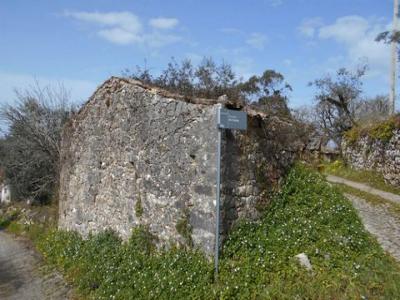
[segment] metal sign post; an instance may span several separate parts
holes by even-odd
[[[215,257],[214,255],[215,263],[215,279],[217,279],[218,275],[219,253],[219,246],[220,242],[219,241],[220,215],[220,177],[221,155],[221,143],[222,129],[218,127],[217,158],[217,168],[216,199],[216,222],[215,243]]]
[[[217,127],[218,131],[217,152],[217,171],[216,194],[216,222],[215,245],[215,280],[217,280],[218,276],[219,259],[220,237],[220,195],[221,163],[221,150],[222,130],[225,129],[247,130],[247,115],[245,112],[225,109],[223,109],[219,103],[217,108]]]

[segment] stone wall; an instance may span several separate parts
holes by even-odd
[[[386,142],[366,136],[361,137],[357,142],[351,144],[343,140],[342,145],[342,154],[345,160],[352,168],[362,170],[374,170],[382,173],[386,181],[391,184],[396,186],[400,186],[400,129],[394,129],[392,138],[387,142]]]
[[[59,228],[76,230],[84,235],[109,228],[116,230],[123,238],[129,237],[132,227],[145,224],[158,238],[160,245],[179,244],[192,244],[208,253],[212,253],[215,239],[216,157],[217,134],[216,125],[216,105],[220,102],[229,106],[227,100],[188,99],[154,88],[147,87],[136,81],[112,77],[99,88],[80,111],[70,121],[64,129],[61,151],[60,206]],[[222,233],[226,234],[239,218],[257,218],[268,202],[268,193],[278,185],[280,179],[294,160],[297,149],[292,136],[292,123],[249,110],[249,129],[245,132],[224,131],[222,153]]]

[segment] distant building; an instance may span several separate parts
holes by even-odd
[[[340,155],[340,151],[338,146],[333,140],[328,138],[324,136],[313,136],[310,140],[305,149],[305,157],[308,157],[310,159],[333,161],[337,159]]]

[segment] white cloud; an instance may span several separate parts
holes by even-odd
[[[256,49],[260,50],[264,49],[265,45],[267,41],[267,37],[263,34],[259,33],[252,33],[248,39],[246,40],[246,44]]]
[[[311,18],[303,20],[301,24],[297,29],[301,35],[306,37],[308,38],[312,38],[314,37],[317,30],[322,24],[322,19],[318,17],[314,17],[316,18]]]
[[[96,32],[98,36],[112,43],[119,45],[143,45],[152,48],[159,48],[172,43],[175,43],[181,40],[181,37],[173,34],[163,35],[154,31],[146,31],[138,16],[130,12],[124,12],[109,12],[105,13],[93,12],[64,12],[65,16],[79,21],[92,24],[99,27]],[[178,25],[179,21],[174,18],[154,18],[149,21],[150,26],[155,29],[172,29]]]
[[[329,25],[321,27],[319,31],[319,38],[332,38],[340,42],[349,43],[353,43],[355,39],[359,38],[367,33],[370,29],[370,25],[368,21],[364,18],[360,16],[347,16],[338,18],[334,24]]]
[[[92,23],[106,26],[110,26],[119,27],[127,31],[134,32],[140,32],[142,28],[142,24],[137,16],[129,12],[110,12],[106,13],[92,12],[70,12],[66,11],[65,16],[74,18],[78,20]]]
[[[383,43],[379,43],[375,41],[376,36],[387,28],[387,25],[376,19],[369,20],[360,16],[347,16],[339,18],[332,24],[320,27],[318,34],[318,38],[321,40],[331,39],[344,46],[347,52],[347,56],[351,63],[356,64],[361,59],[366,59],[372,70],[386,71],[389,65],[389,46]]]
[[[98,35],[108,41],[116,44],[125,45],[136,43],[139,43],[143,41],[143,37],[142,36],[125,30],[121,28],[110,28],[112,29],[107,29],[99,30],[97,33]]]
[[[171,29],[176,27],[179,23],[178,19],[174,18],[165,18],[159,17],[161,18],[156,18],[150,19],[149,23],[151,27],[158,29]]]

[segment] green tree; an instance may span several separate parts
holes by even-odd
[[[293,90],[290,85],[284,81],[284,75],[273,70],[265,70],[261,76],[252,76],[245,82],[239,85],[239,90],[244,94],[246,101],[252,103],[261,110],[274,114],[289,116],[290,112],[288,108],[288,102],[287,93]]]

